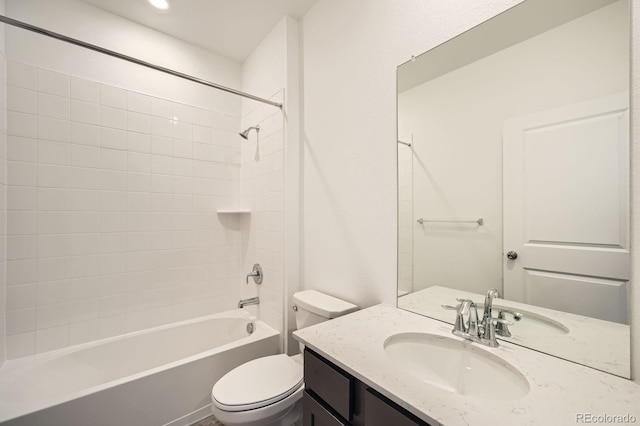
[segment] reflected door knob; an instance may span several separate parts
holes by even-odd
[[[515,260],[518,256],[517,252],[513,251],[509,251],[506,253],[506,257],[510,260]]]

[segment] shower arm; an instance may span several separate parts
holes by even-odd
[[[234,89],[167,68],[157,65],[92,44],[29,24],[24,22],[0,15],[0,22],[53,38],[62,41],[104,54],[167,74],[213,88],[274,106],[283,109],[283,104],[259,97]]]

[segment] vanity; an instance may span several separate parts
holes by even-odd
[[[374,389],[339,367],[325,357],[308,348],[304,352],[304,364],[305,390],[303,398],[303,425],[325,425],[384,426],[388,425],[407,426],[430,425],[390,400]]]
[[[621,416],[631,423],[640,421],[640,386],[628,380],[587,367],[553,357],[507,342],[501,342],[497,348],[482,347],[453,335],[451,325],[386,305],[377,305],[349,315],[294,332],[294,337],[305,345],[305,368],[304,425],[515,425],[563,425],[586,423],[590,416]],[[410,359],[410,353],[395,358],[388,349],[398,338],[408,340],[412,343],[425,336],[433,342],[446,342],[449,358],[463,360],[470,352],[489,360],[486,370],[479,365],[480,373],[498,377],[482,382],[472,380],[478,387],[456,388],[450,380],[463,380],[464,371],[440,369],[442,382],[427,376],[429,362],[443,362],[425,355],[423,359]],[[507,393],[504,386],[513,386]]]

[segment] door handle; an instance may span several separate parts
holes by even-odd
[[[517,252],[513,251],[509,251],[506,253],[506,257],[510,260],[515,260],[518,256]]]

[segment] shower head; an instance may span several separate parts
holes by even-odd
[[[250,127],[242,132],[239,133],[239,134],[243,139],[248,140],[248,136],[249,132],[253,129],[255,129],[258,134],[260,130],[260,126],[258,125],[257,125],[255,126]]]

